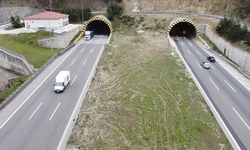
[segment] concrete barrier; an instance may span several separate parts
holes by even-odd
[[[231,43],[227,41],[214,32],[213,31],[210,26],[206,25],[204,25],[204,30],[203,30],[205,35],[207,36],[209,40],[213,42],[223,54],[240,67],[240,70],[247,74],[247,76],[250,76],[250,52],[247,52],[247,51],[240,48],[231,44]]]
[[[69,45],[72,40],[78,33],[81,29],[81,28],[82,27],[78,26],[72,29],[72,30],[61,34],[51,38],[43,39],[38,40],[38,45],[42,47],[51,48],[65,48]]]
[[[6,69],[11,70],[20,74],[26,75],[31,74],[33,74],[34,70],[33,66],[26,60],[26,58],[20,55],[10,51],[6,49],[0,48],[0,66]]]

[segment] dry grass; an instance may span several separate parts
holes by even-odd
[[[185,70],[182,63],[170,48],[166,35],[162,33],[148,31],[141,34],[132,31],[128,32],[115,32],[113,38],[112,45],[108,46],[104,53],[89,91],[83,105],[71,137],[68,143],[67,149],[72,149],[76,148],[81,149],[231,149],[230,145],[216,122],[211,114],[199,92]]]

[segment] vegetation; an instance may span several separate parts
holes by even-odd
[[[69,143],[80,149],[231,149],[230,145],[224,135],[199,92],[192,79],[188,76],[183,65],[170,48],[165,33],[157,33],[150,31],[145,31],[140,34],[133,30],[127,30],[113,33],[112,43],[106,49],[98,66],[96,74],[84,102],[83,108],[80,113],[71,137]]]
[[[20,19],[20,17],[18,16],[11,16],[10,20],[11,18],[11,23],[13,28],[20,28],[24,26],[21,22]]]
[[[216,28],[217,33],[218,33],[223,36],[227,39],[231,41],[232,42],[242,41],[246,41],[247,44],[250,45],[250,33],[245,25],[242,27],[239,21],[234,18],[230,17],[224,17],[218,24]]]
[[[20,77],[19,77],[15,79],[14,78],[11,82],[11,87],[6,90],[2,92],[0,92],[0,103],[3,101],[17,89],[21,84],[27,80],[29,76],[22,76]]]
[[[58,11],[62,13],[69,14],[69,22],[73,23],[80,22],[84,20],[85,21],[89,19],[92,15],[91,16],[91,12],[90,8],[83,9],[81,8],[62,8],[58,10]]]
[[[245,0],[245,1],[246,2],[242,1],[237,2],[240,4],[236,5],[239,7],[237,7],[237,11],[240,18],[241,17],[243,19],[248,17],[250,14],[250,1],[249,0],[247,1]]]
[[[24,56],[35,68],[39,68],[48,61],[49,58],[55,53],[51,51],[51,49],[39,47],[37,43],[38,39],[46,38],[49,37],[49,33],[45,32],[38,32],[36,33],[30,33],[15,35],[0,35],[0,44],[2,48],[5,48],[20,54]]]
[[[114,17],[117,17],[121,16],[122,12],[123,12],[123,8],[122,5],[119,4],[111,1],[108,5],[107,9],[108,17],[110,20],[113,20]]]

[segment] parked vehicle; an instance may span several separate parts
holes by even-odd
[[[63,92],[65,88],[66,88],[69,83],[70,79],[70,71],[60,71],[56,77],[55,79],[54,90],[56,93]]]
[[[215,61],[215,57],[211,56],[208,56],[207,59],[208,61],[214,63]]]
[[[209,63],[204,61],[204,62],[201,63],[201,66],[206,69],[210,69],[210,64]]]
[[[85,40],[89,40],[94,36],[94,32],[92,31],[85,31],[85,38],[84,36]]]

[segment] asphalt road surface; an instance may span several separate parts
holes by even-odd
[[[174,40],[180,52],[200,84],[208,97],[211,101],[218,113],[229,130],[234,138],[240,149],[250,149],[250,92],[244,87],[234,78],[218,63],[210,63],[211,67],[210,69],[205,69],[201,66],[201,62],[206,60],[206,58],[208,55],[202,47],[197,43],[195,39],[190,39],[183,37],[173,37]]]
[[[86,84],[90,77],[93,70],[94,65],[98,59],[97,59],[105,45],[108,37],[106,36],[95,36],[89,41],[82,41],[72,49],[59,58],[42,73],[20,94],[7,106],[0,112],[0,150],[56,150],[61,143],[61,139],[64,134],[69,122],[72,121],[71,118],[73,111],[76,107],[77,102],[83,99],[83,94],[86,89]],[[68,86],[63,93],[58,94],[53,91],[53,85],[56,75],[62,70],[69,70],[71,73],[71,80]]]

